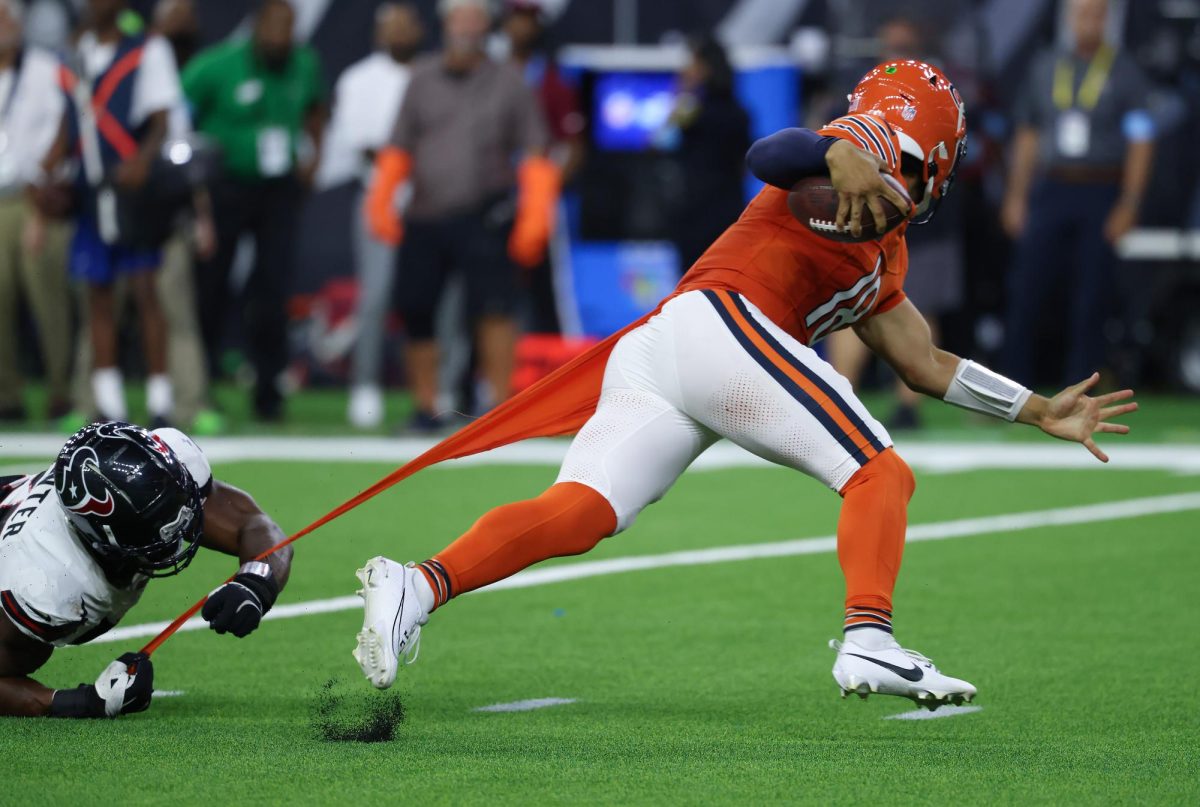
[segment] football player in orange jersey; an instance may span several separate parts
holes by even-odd
[[[747,157],[751,170],[769,184],[688,272],[672,296],[646,321],[624,333],[609,352],[598,403],[571,445],[556,483],[535,499],[494,508],[454,543],[421,564],[402,565],[378,556],[359,571],[366,612],[354,656],[375,687],[391,686],[401,658],[413,659],[422,624],[451,598],[497,581],[546,558],[587,552],[603,538],[628,528],[643,508],[661,497],[704,450],[723,437],[759,456],[821,480],[844,498],[838,532],[838,558],[846,579],[844,641],[831,643],[838,652],[832,674],[842,691],[905,696],[929,707],[971,700],[977,690],[968,682],[942,674],[921,654],[902,648],[892,636],[892,596],[904,545],[906,510],[915,480],[882,426],[863,408],[848,383],[809,347],[832,330],[849,326],[914,389],[965,408],[1037,426],[1054,437],[1080,442],[1102,462],[1108,459],[1092,440],[1097,432],[1126,433],[1128,428],[1109,419],[1136,409],[1129,390],[1091,398],[1096,374],[1050,399],[932,344],[928,326],[901,290],[907,267],[903,225],[875,240],[848,244],[816,235],[789,212],[787,190],[803,177],[828,173],[841,202],[837,223],[861,235],[860,216],[866,208],[884,231],[882,197],[904,210],[913,207],[883,180],[881,171],[903,179],[915,204],[910,222],[926,222],[949,190],[966,146],[965,113],[958,93],[938,69],[918,61],[883,63],[865,76],[850,97],[849,113],[818,132],[788,129],[755,143]]]

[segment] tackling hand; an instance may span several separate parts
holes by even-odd
[[[1046,403],[1045,409],[1037,423],[1044,432],[1060,439],[1082,443],[1101,462],[1108,462],[1109,458],[1094,442],[1093,437],[1096,433],[1126,434],[1130,430],[1128,425],[1106,422],[1113,418],[1136,411],[1138,407],[1136,402],[1118,403],[1130,399],[1134,394],[1133,390],[1127,389],[1091,398],[1086,394],[1099,380],[1099,373],[1094,373],[1089,378],[1058,393]]]
[[[269,611],[278,596],[279,588],[270,574],[263,575],[244,571],[236,575],[232,580],[213,591],[209,596],[200,614],[218,634],[230,633],[239,638],[245,637],[258,627],[264,614]]]
[[[81,718],[114,718],[120,715],[143,711],[149,708],[153,689],[153,666],[149,657],[141,653],[126,653],[108,665],[93,685],[82,684],[74,689],[55,691],[52,699],[50,715],[54,717]]]
[[[912,204],[885,181],[880,172],[887,172],[887,166],[875,155],[856,147],[844,140],[840,140],[828,148],[826,156],[832,186],[839,193],[839,205],[836,217],[836,224],[840,230],[848,227],[854,237],[860,237],[862,232],[861,218],[864,204],[868,207],[874,218],[877,232],[883,233],[887,228],[886,216],[879,199],[886,198],[900,211],[911,210]]]

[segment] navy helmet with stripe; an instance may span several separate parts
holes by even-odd
[[[152,577],[175,575],[190,563],[198,548],[203,524],[204,493],[182,461],[161,437],[135,425],[116,421],[94,423],[75,433],[62,448],[53,468],[55,487],[70,526],[106,569],[119,568]]]

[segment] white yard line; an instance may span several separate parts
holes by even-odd
[[[892,720],[928,720],[945,718],[980,712],[983,707],[978,705],[959,706],[951,705],[944,705],[933,711],[922,709],[890,715],[882,718]]]
[[[836,536],[823,537],[682,551],[653,555],[623,557],[529,569],[484,588],[480,592],[532,587],[573,580],[634,571],[832,552],[836,550]],[[908,526],[907,543],[1010,532],[1041,527],[1083,524],[1169,513],[1200,510],[1200,493],[1185,493],[1088,505],[963,519]],[[268,621],[361,608],[361,601],[356,595],[329,599],[278,605],[265,616]],[[168,621],[115,628],[93,642],[118,642],[154,636],[168,625]],[[194,617],[181,627],[181,631],[204,629],[207,623]]]
[[[435,444],[429,439],[370,437],[215,437],[198,441],[213,463],[268,461],[374,462],[398,465],[412,459]],[[928,471],[943,472],[982,469],[1098,469],[1104,467],[1080,446],[1050,441],[1039,443],[901,442],[896,446],[909,465]],[[1126,470],[1160,470],[1200,474],[1200,445],[1176,444],[1136,444],[1114,438],[1103,443],[1112,460],[1110,467]],[[558,465],[563,459],[569,441],[561,439],[542,439],[526,441],[448,463],[452,466],[481,465]],[[60,435],[0,433],[0,458],[45,457],[47,466],[66,438]],[[697,470],[749,467],[768,467],[768,463],[723,440],[708,450],[691,467]]]
[[[578,699],[570,698],[561,698],[552,697],[545,698],[522,700],[512,702],[495,704],[474,708],[473,712],[488,712],[497,713],[530,711],[555,706],[575,703]]]

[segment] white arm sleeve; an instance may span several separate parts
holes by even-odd
[[[964,359],[959,362],[944,399],[947,403],[996,417],[1003,418],[1010,422],[1015,419],[1032,393],[1029,389],[970,360]]]

